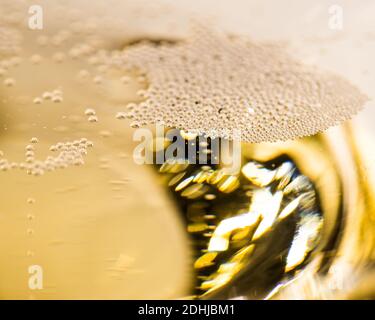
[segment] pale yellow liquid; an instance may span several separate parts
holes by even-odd
[[[185,297],[193,293],[197,282],[193,275],[194,259],[191,246],[181,214],[161,178],[151,166],[135,165],[132,154],[137,142],[131,141],[134,130],[130,128],[130,120],[116,120],[115,113],[125,110],[126,103],[139,101],[138,90],[146,88],[147,83],[137,82],[137,74],[127,74],[115,68],[105,70],[88,62],[88,54],[76,59],[69,56],[70,49],[78,44],[86,44],[85,32],[80,34],[80,27],[75,26],[76,34],[59,45],[52,41],[64,24],[69,25],[70,20],[65,18],[64,7],[54,25],[54,14],[47,14],[45,31],[30,31],[22,24],[24,38],[19,64],[7,67],[8,71],[0,78],[0,149],[10,162],[24,162],[25,148],[35,136],[40,141],[34,145],[37,160],[53,154],[49,149],[53,144],[87,138],[95,144],[88,151],[84,165],[66,167],[37,177],[27,174],[25,170],[14,169],[0,173],[0,299],[169,299]],[[327,242],[334,228],[344,198],[345,222],[340,246],[323,253],[333,259],[340,258],[338,265],[351,266],[342,276],[347,282],[357,269],[362,274],[361,263],[374,255],[374,203],[373,191],[362,171],[360,154],[354,152],[354,135],[349,135],[331,136],[329,132],[321,136],[272,145],[269,150],[264,144],[247,146],[243,151],[251,158],[266,162],[282,153],[290,155],[304,174],[311,178],[319,192],[324,218],[323,243]],[[318,298],[349,297],[352,292],[340,290],[327,295],[326,291],[332,287],[332,274],[322,276],[316,272],[317,255],[303,276],[288,290],[281,292],[281,298]],[[43,288],[34,291],[29,285],[29,266],[39,265],[43,271]],[[57,103],[43,99],[41,104],[32,103],[35,98],[55,89],[63,91],[63,102]],[[113,42],[109,31],[101,48],[120,49],[129,41],[122,33]],[[99,122],[89,122],[85,111],[88,107],[95,110]],[[47,36],[47,45],[39,45],[37,40],[40,35]],[[62,62],[54,61],[55,53],[63,53],[65,57]],[[8,77],[15,80],[14,86],[8,87],[4,83]],[[36,53],[43,58],[36,64],[31,61]],[[375,281],[365,281],[372,293]],[[130,76],[130,83],[123,84],[122,76]],[[371,149],[368,138],[362,138],[367,149]],[[106,33],[99,26],[93,33]],[[348,147],[348,154],[342,153],[341,147]],[[319,293],[313,290],[321,281]],[[28,8],[27,4],[20,12],[24,15]],[[81,22],[82,17],[76,14],[76,21]]]
[[[187,238],[179,215],[166,190],[159,184],[155,173],[150,166],[139,166],[134,163],[132,153],[136,142],[132,142],[132,132],[128,120],[115,119],[116,111],[123,111],[126,103],[137,100],[136,92],[140,87],[135,80],[127,86],[121,83],[120,78],[123,74],[113,71],[104,74],[102,84],[95,84],[93,78],[100,73],[84,61],[75,61],[68,57],[61,64],[53,61],[52,56],[55,51],[66,51],[67,47],[37,46],[33,39],[20,56],[22,60],[18,66],[9,68],[7,76],[17,80],[13,87],[0,86],[0,149],[9,161],[24,162],[25,147],[33,136],[40,140],[35,146],[35,159],[43,159],[53,153],[48,150],[52,144],[84,138],[93,141],[94,146],[88,150],[84,166],[61,169],[36,177],[18,169],[0,173],[0,298],[33,299],[148,299],[152,298],[161,299],[181,297],[188,294],[190,279],[190,257]],[[28,283],[30,276],[27,269],[32,265],[40,265],[43,270],[43,290],[30,290]],[[33,104],[34,98],[60,87],[63,93],[63,102],[56,103],[45,99],[42,104]],[[89,123],[84,112],[86,108],[95,108],[99,122]],[[44,57],[39,64],[33,64],[29,58],[36,53]],[[78,75],[82,67],[90,72],[90,76],[83,81]],[[35,203],[27,203],[29,198],[35,199]]]

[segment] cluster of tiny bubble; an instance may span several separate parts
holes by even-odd
[[[56,89],[52,91],[46,91],[39,97],[35,97],[33,101],[34,104],[40,104],[44,101],[48,101],[49,100],[55,103],[59,103],[63,101],[63,91],[60,89]]]
[[[320,72],[293,59],[280,45],[255,43],[243,37],[227,35],[219,31],[198,27],[190,38],[176,44],[166,43],[157,44],[146,41],[126,48],[115,58],[115,63],[120,64],[118,60],[128,69],[136,68],[146,75],[149,82],[149,88],[137,92],[144,102],[129,105],[127,116],[133,119],[133,127],[137,127],[150,123],[159,123],[212,137],[237,138],[233,132],[239,132],[243,141],[258,143],[266,141],[270,142],[291,139],[315,134],[350,118],[360,110],[367,99],[358,89],[339,76],[326,72]]]
[[[85,114],[87,117],[88,122],[94,123],[92,122],[98,122],[98,118],[96,114],[96,111],[95,110],[91,108],[87,108],[85,111]]]
[[[84,164],[84,157],[87,153],[87,149],[93,146],[93,143],[85,138],[79,140],[75,140],[71,142],[60,142],[50,147],[50,151],[58,153],[56,156],[49,156],[44,160],[37,160],[35,157],[35,146],[38,142],[38,139],[34,137],[30,140],[30,144],[25,147],[25,160],[22,162],[12,162],[2,157],[5,155],[0,151],[0,171],[8,171],[14,169],[26,170],[29,175],[40,176],[47,172],[66,168],[70,166],[79,166]]]

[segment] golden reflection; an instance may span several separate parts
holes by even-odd
[[[166,180],[182,210],[182,214],[187,220],[187,230],[191,235],[197,250],[194,266],[197,278],[196,293],[197,298],[233,297],[233,293],[229,292],[242,278],[259,277],[260,269],[248,270],[262,263],[262,268],[276,268],[277,279],[273,279],[259,287],[253,288],[259,292],[257,297],[264,297],[268,289],[284,279],[295,276],[301,268],[309,262],[314,253],[324,241],[329,242],[331,234],[325,234],[323,228],[326,223],[322,208],[338,209],[339,182],[330,159],[324,158],[326,167],[315,166],[315,171],[307,170],[305,161],[302,172],[298,165],[300,152],[305,152],[316,160],[322,157],[322,151],[325,147],[321,137],[303,139],[293,143],[281,143],[265,145],[259,149],[259,145],[242,144],[242,169],[236,174],[229,174],[218,164],[196,165],[192,164],[182,167],[176,162],[160,166],[159,171]],[[331,180],[330,187],[316,185],[310,177],[320,177],[321,171],[331,169],[327,175]],[[319,192],[323,188],[331,191],[331,195],[334,200],[329,205],[321,203]],[[333,230],[336,226],[326,226],[327,231]],[[326,222],[337,222],[334,216]],[[250,285],[243,294],[248,294]],[[274,248],[277,244],[281,244],[280,248]],[[336,216],[340,213],[334,212]]]
[[[357,178],[359,174],[355,169],[359,164],[349,164],[350,158],[342,163],[342,155],[353,155],[353,161],[361,161],[353,143],[348,137],[353,136],[353,128],[344,126],[316,136],[289,142],[266,144],[242,144],[242,167],[238,175],[229,175],[218,165],[207,165],[201,166],[190,164],[177,174],[172,166],[169,171],[162,168],[162,176],[167,175],[170,186],[181,180],[177,188],[171,189],[187,221],[187,229],[197,250],[194,266],[196,273],[196,298],[235,298],[240,295],[249,298],[304,298],[308,299],[323,298],[341,298],[356,291],[350,286],[361,283],[353,271],[365,268],[374,249],[374,242],[363,244],[353,251],[356,239],[363,231],[353,229],[358,223],[350,225],[351,217],[367,219],[363,204],[373,199],[370,186]],[[354,192],[356,199],[346,199],[349,193],[352,198]],[[348,181],[356,183],[348,186]],[[371,235],[373,229],[367,228]],[[360,257],[367,251],[368,255]]]

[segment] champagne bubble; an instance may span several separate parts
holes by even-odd
[[[6,78],[4,81],[4,85],[8,87],[10,87],[14,86],[16,82],[15,79],[11,78]]]
[[[88,117],[88,121],[92,123],[97,122],[98,122],[98,117],[94,115]]]
[[[96,111],[94,109],[90,108],[89,108],[85,110],[85,115],[90,116],[96,115]]]
[[[53,96],[51,92],[45,91],[47,92],[44,92],[42,96],[44,100],[48,100],[52,99],[52,95]]]
[[[93,78],[93,82],[96,84],[101,84],[103,82],[103,78],[100,76],[96,76]]]
[[[122,120],[120,119],[126,119],[126,113],[124,112],[118,112],[116,115],[116,119]]]
[[[57,103],[59,103],[63,101],[63,98],[59,95],[54,95],[52,98],[52,102]]]
[[[137,82],[143,82],[146,76],[150,83],[149,88],[139,90],[137,94],[143,101],[129,108],[128,116],[134,120],[132,127],[136,127],[144,123],[156,123],[168,113],[169,118],[164,118],[166,126],[175,127],[187,131],[198,129],[197,133],[211,137],[238,138],[248,142],[281,141],[315,134],[352,117],[361,110],[368,99],[355,87],[337,75],[318,70],[293,59],[282,46],[252,42],[245,37],[231,37],[221,31],[199,27],[185,40],[172,45],[162,43],[156,47],[152,41],[145,41],[125,48],[115,61],[117,66],[120,60],[126,69],[137,69],[146,75],[137,78]],[[103,57],[101,63],[111,63],[109,57]],[[241,131],[239,138],[235,133],[236,129]]]
[[[42,99],[40,97],[36,97],[35,99],[34,97],[33,103],[36,104],[41,104],[42,103]]]
[[[29,257],[33,257],[35,254],[33,251],[29,250],[26,252],[26,255]]]

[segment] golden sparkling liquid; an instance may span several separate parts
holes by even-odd
[[[19,53],[1,57],[0,116],[0,298],[35,299],[149,299],[168,299],[184,297],[207,298],[343,298],[370,297],[374,294],[373,277],[369,264],[374,256],[374,202],[373,191],[363,171],[361,152],[357,145],[357,132],[346,125],[317,136],[282,143],[242,144],[242,170],[237,176],[221,174],[220,166],[140,166],[135,164],[132,153],[137,143],[132,138],[131,121],[125,119],[126,104],[142,101],[141,94],[148,84],[144,76],[135,70],[125,72],[119,68],[100,65],[90,54],[98,48],[68,35],[62,32],[53,34],[28,35]],[[30,266],[39,265],[43,271],[43,287],[37,290],[30,288]],[[298,191],[288,192],[288,183],[296,180],[296,176],[307,177],[294,183],[295,190],[306,187],[304,199]],[[288,170],[280,170],[289,162],[298,174],[288,177]],[[306,219],[302,209],[309,209],[313,219]]]
[[[41,48],[33,45],[19,55],[20,64],[7,68],[7,75],[16,81],[12,87],[1,85],[0,120],[0,145],[2,164],[0,191],[0,249],[2,260],[0,267],[0,297],[23,299],[53,299],[110,298],[120,299],[139,298],[173,298],[187,295],[190,284],[190,250],[181,217],[176,214],[176,206],[169,198],[168,192],[157,183],[157,175],[150,166],[139,166],[134,163],[132,153],[136,142],[132,141],[132,130],[127,122],[116,119],[116,113],[122,111],[127,102],[133,101],[140,86],[132,76],[132,83],[125,85],[119,80],[124,74],[116,74],[115,70],[103,75],[86,62],[71,60],[57,63],[53,58],[54,47]],[[30,275],[27,268],[32,265],[40,265],[43,270],[43,290],[31,290],[28,283]],[[92,79],[100,75],[104,79],[99,85]],[[41,58],[35,63],[35,50]],[[92,121],[92,117],[97,117],[97,121]]]

